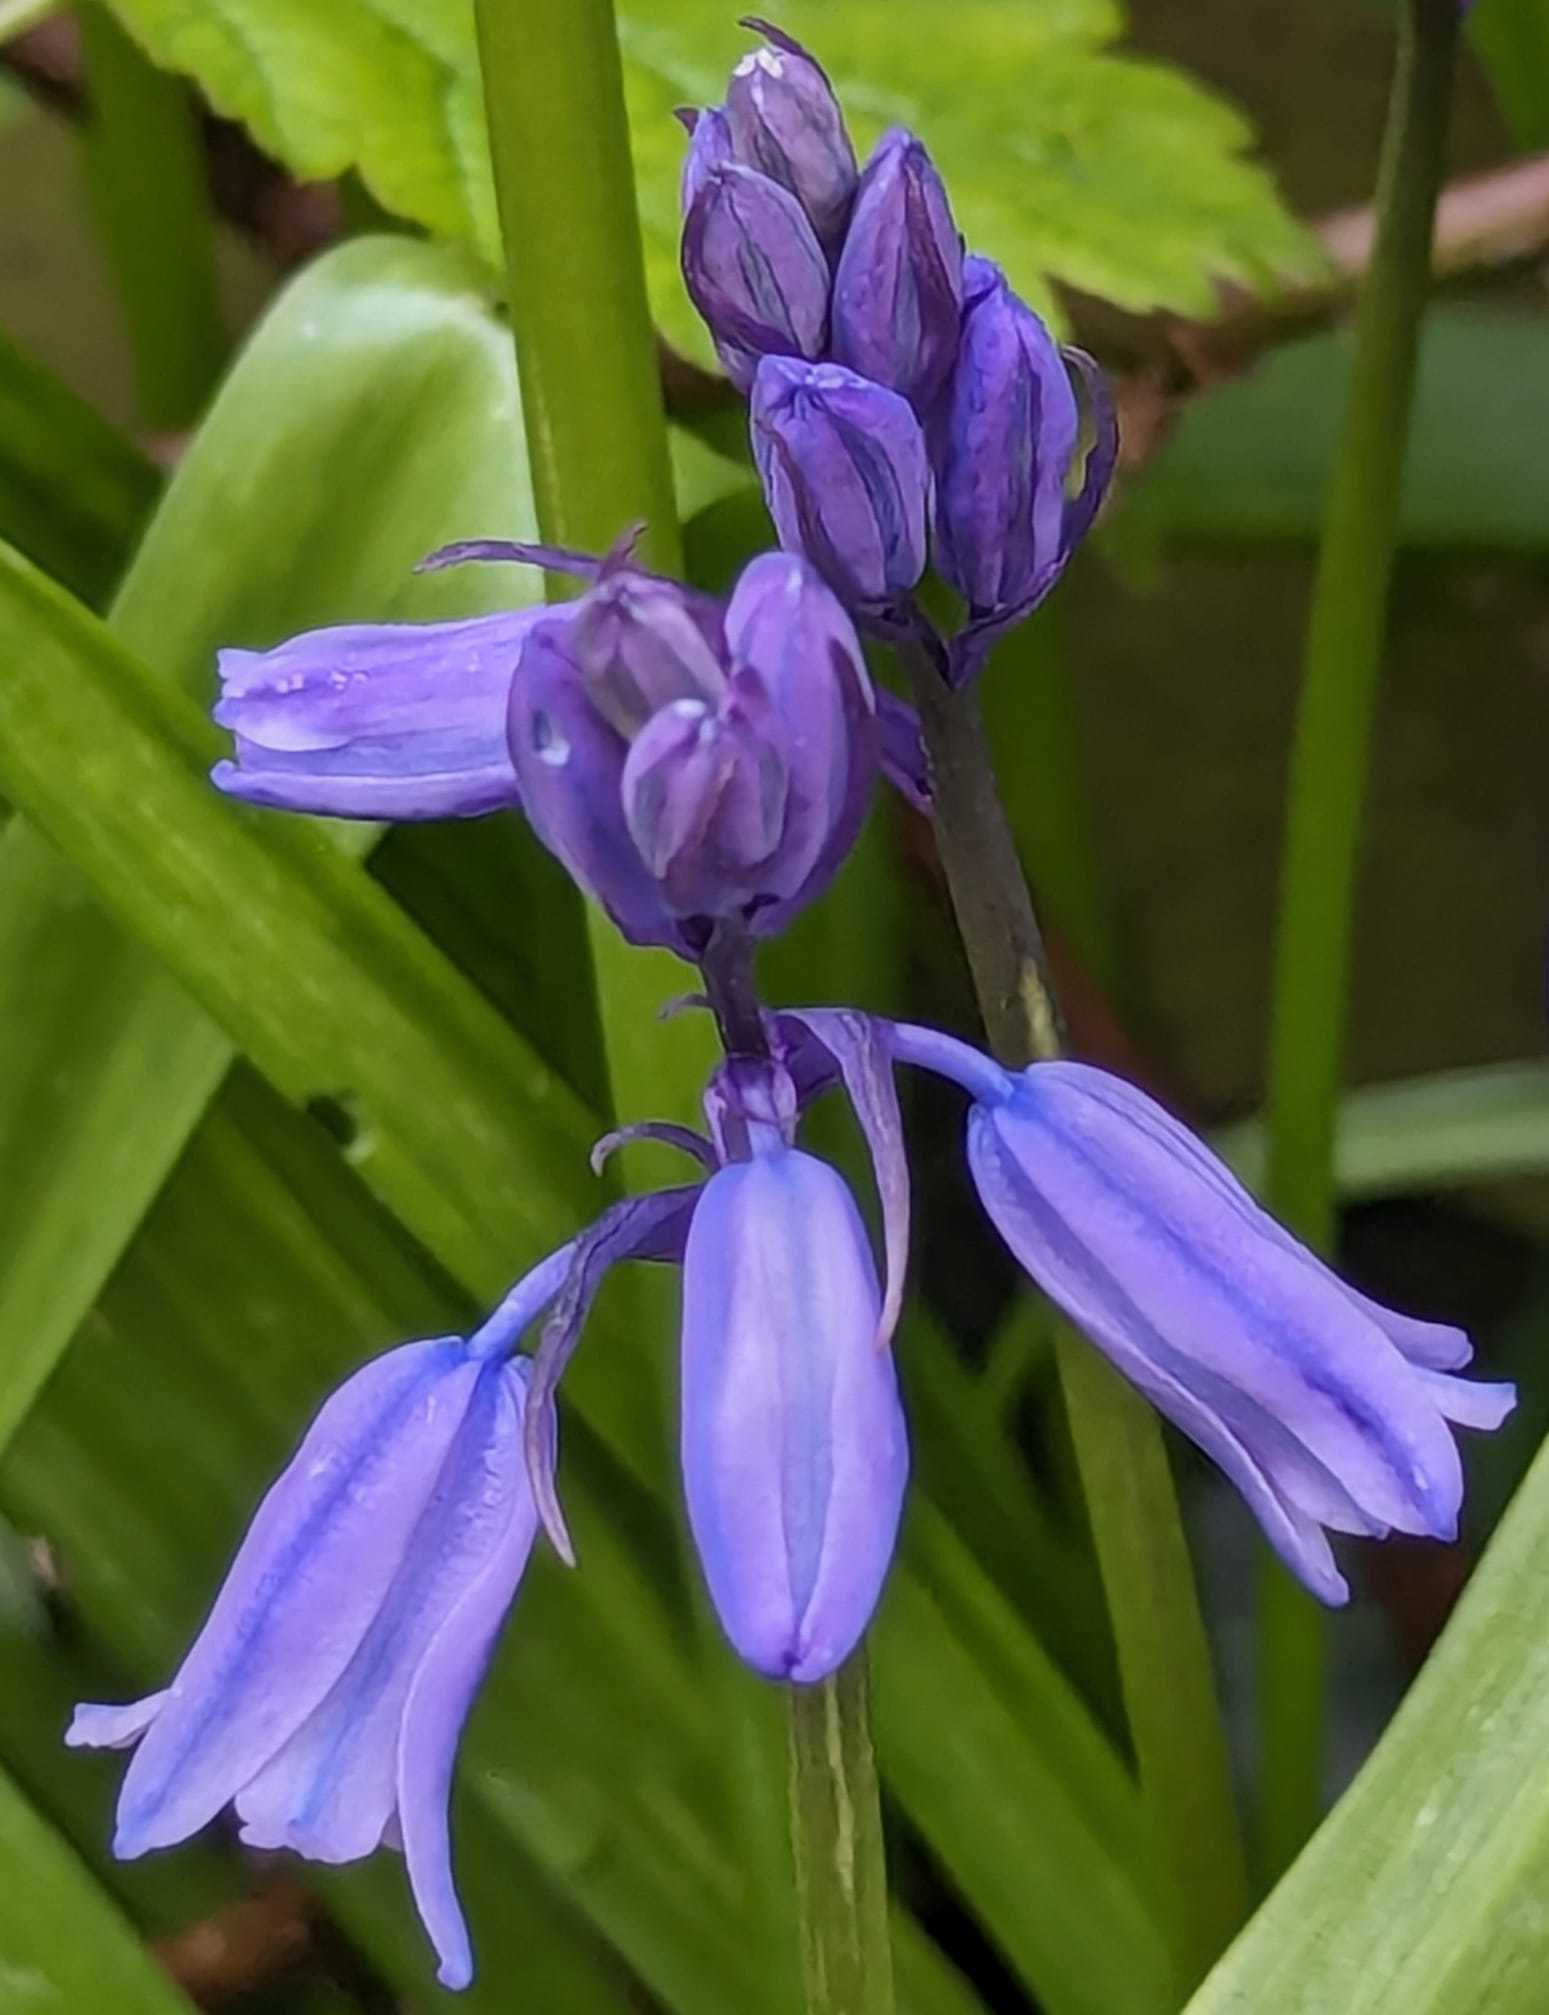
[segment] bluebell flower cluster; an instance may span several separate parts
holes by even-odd
[[[1273,1221],[1204,1145],[1134,1085],[1073,1061],[1009,1070],[953,1036],[840,1008],[764,1011],[753,988],[752,949],[825,890],[855,840],[877,775],[930,809],[916,718],[871,683],[855,628],[919,637],[913,590],[931,556],[969,612],[939,664],[949,678],[971,677],[989,638],[1046,594],[1096,510],[1113,458],[1094,371],[1058,346],[989,260],[962,254],[941,183],[917,139],[894,132],[859,170],[827,78],[800,46],[769,27],[716,108],[691,119],[684,268],[731,375],[751,393],[755,453],[786,550],[753,558],[724,602],[637,567],[629,538],[606,556],[484,540],[447,549],[427,563],[512,562],[559,569],[586,585],[571,602],[457,623],[335,628],[221,656],[217,720],[235,740],[215,784],[259,806],[350,818],[417,819],[518,812],[631,943],[668,947],[700,968],[727,1050],[704,1095],[704,1131],[652,1122],[604,1138],[597,1155],[641,1133],[683,1151],[694,1179],[620,1202],[527,1272],[477,1333],[410,1343],[364,1366],[327,1402],[258,1511],[204,1626],[168,1687],[131,1706],[82,1705],[67,1738],[79,1746],[136,1746],[121,1792],[115,1851],[129,1857],[183,1840],[231,1805],[247,1842],[336,1863],[397,1846],[448,1987],[468,1985],[474,1961],[452,1878],[448,1806],[457,1741],[540,1531],[574,1565],[558,1477],[557,1393],[602,1279],[616,1263],[652,1260],[682,1269],[680,1457],[687,1514],[712,1604],[735,1651],[760,1674],[797,1686],[822,1681],[854,1651],[882,1595],[905,1501],[910,1449],[890,1344],[903,1306],[912,1206],[897,1070],[925,1069],[967,1093],[967,1165],[988,1219],[1032,1281],[1234,1482],[1289,1568],[1324,1602],[1348,1599],[1328,1534],[1453,1536],[1463,1491],[1454,1427],[1495,1428],[1514,1404],[1511,1387],[1461,1378],[1471,1350],[1461,1331],[1401,1315],[1359,1295]],[[880,1252],[842,1175],[798,1142],[804,1111],[838,1087],[871,1149]],[[1081,476],[1082,389],[1100,426]]]
[[[825,72],[802,46],[767,22],[748,20],[765,39],[732,73],[725,105],[682,115],[692,137],[683,177],[685,283],[732,381],[749,396],[754,453],[781,544],[810,558],[863,626],[889,641],[911,636],[925,643],[953,684],[973,678],[995,638],[1025,618],[1049,592],[1094,519],[1114,469],[1119,439],[1102,376],[1085,353],[1059,345],[990,259],[965,254],[943,183],[920,139],[900,127],[886,132],[859,171],[838,102]],[[963,600],[965,620],[948,645],[938,638],[913,599],[929,560]],[[1083,402],[1092,436],[1083,453]]]

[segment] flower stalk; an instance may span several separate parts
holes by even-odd
[[[1126,1712],[1142,1788],[1152,1824],[1156,1867],[1165,1874],[1180,2001],[1228,1942],[1247,1911],[1244,1862],[1209,1654],[1161,1428],[1147,1406],[1084,1340],[1060,1323],[1057,1346],[1060,1375],[1113,1627]],[[1038,922],[999,796],[974,688],[949,689],[923,651],[912,656],[911,671],[931,773],[937,843],[990,1047],[1011,1068],[1060,1056],[1064,1037]]]
[[[1348,412],[1321,542],[1303,661],[1303,680],[1289,782],[1270,1035],[1267,1198],[1270,1207],[1315,1248],[1328,1246],[1334,1226],[1333,1129],[1343,1056],[1358,851],[1411,411],[1420,322],[1428,289],[1435,208],[1442,177],[1459,19],[1455,0],[1403,0],[1400,41],[1376,199],[1377,239],[1359,304]],[[1321,1808],[1325,1680],[1322,1612],[1269,1560],[1261,1593],[1259,1682],[1263,1755],[1257,1847],[1265,1879],[1277,1876],[1313,1829]]]
[[[479,42],[540,535],[556,544],[601,552],[632,522],[645,521],[641,559],[666,573],[680,572],[681,550],[643,268],[614,12],[609,0],[476,0]],[[859,1654],[837,1676],[816,1686],[789,1688],[792,1837],[808,2015],[891,2015],[893,2005],[880,1814]],[[737,1046],[751,1035],[741,957],[727,955],[723,1029]],[[644,1047],[658,1032],[631,1024],[605,1033],[615,1071],[622,1056],[660,1078]],[[617,947],[605,925],[592,933],[594,958],[612,963],[642,956]],[[750,1879],[750,1896],[778,1877],[773,1866]]]

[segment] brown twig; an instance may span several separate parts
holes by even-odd
[[[317,1903],[297,1882],[283,1879],[256,1896],[237,1901],[156,1944],[156,1958],[175,1982],[199,2007],[215,2008],[257,1988],[296,1964],[311,1946]]]

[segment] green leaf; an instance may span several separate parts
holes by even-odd
[[[8,1775],[0,1770],[0,1855],[8,1874],[0,1890],[0,2001],[13,2010],[67,2011],[100,2006],[109,1981],[115,2015],[191,2015],[191,2005],[144,1952],[130,1927],[66,1846],[33,1809]]]
[[[191,694],[210,691],[214,650],[223,642],[264,645],[297,628],[351,618],[427,618],[497,606],[532,590],[508,568],[414,577],[413,564],[439,542],[475,531],[527,529],[530,518],[509,345],[482,306],[469,266],[453,252],[399,240],[358,241],[318,262],[283,294],[242,356],[180,467],[118,596],[111,619],[116,633],[147,652],[161,678]],[[17,824],[0,836],[0,1021],[13,1062],[0,1087],[0,1364],[0,1443],[14,1426],[93,1300],[227,1066],[232,1047],[167,974],[93,905],[80,878],[37,833]],[[361,846],[370,830],[334,828],[341,845]]]
[[[0,533],[89,604],[100,605],[119,576],[161,484],[156,470],[127,440],[50,373],[0,334]]]
[[[1549,1064],[1534,1061],[1474,1067],[1361,1088],[1343,1097],[1336,1120],[1335,1179],[1340,1195],[1349,1198],[1417,1193],[1539,1174],[1549,1167]],[[1265,1152],[1262,1122],[1253,1119],[1217,1131],[1213,1143],[1251,1187],[1260,1182]]]
[[[1188,2015],[1390,2015],[1539,2015],[1549,1960],[1549,1922],[1542,1904],[1549,1877],[1549,1804],[1543,1796],[1543,1762],[1549,1722],[1549,1449],[1533,1465],[1426,1665],[1356,1782],[1190,2004]]]
[[[1047,304],[1051,277],[1135,308],[1206,312],[1220,278],[1255,286],[1317,266],[1312,244],[1286,214],[1266,173],[1246,158],[1252,136],[1242,116],[1177,71],[1113,52],[1123,18],[1113,0],[1063,0],[1033,8],[1012,0],[967,0],[947,11],[935,0],[851,0],[843,9],[791,0],[781,25],[811,40],[832,72],[865,146],[890,122],[914,124],[937,155],[968,238],[1004,261],[1016,282]],[[501,263],[474,50],[472,9],[456,0],[206,0],[112,0],[119,15],[159,62],[197,77],[210,99],[306,180],[356,169],[387,208],[475,247],[493,271]],[[624,12],[620,25],[653,309],[675,342],[709,355],[678,278],[676,246],[682,132],[670,116],[675,105],[719,100],[731,65],[749,44],[722,0],[669,0]]]
[[[1400,537],[1411,547],[1543,550],[1546,534],[1543,470],[1538,444],[1549,425],[1549,330],[1539,318],[1480,308],[1433,308],[1425,326],[1403,500]],[[1351,338],[1339,333],[1287,346],[1267,358],[1250,377],[1216,391],[1192,408],[1128,502],[1139,524],[1173,538],[1218,540],[1311,539],[1319,527],[1350,376]]]
[[[1535,150],[1549,144],[1549,4],[1544,0],[1480,0],[1470,16],[1469,31],[1472,44],[1487,71],[1518,146]]]

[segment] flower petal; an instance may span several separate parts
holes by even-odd
[[[450,1860],[449,1801],[457,1745],[474,1693],[480,1683],[529,1556],[538,1525],[523,1473],[518,1417],[523,1408],[523,1368],[515,1363],[502,1367],[502,1425],[491,1450],[507,1519],[479,1575],[468,1583],[427,1646],[407,1695],[398,1747],[398,1819],[416,1906],[441,1962],[437,1978],[450,1989],[466,1988],[474,1973],[466,1924],[457,1898]]]
[[[130,1765],[121,1794],[115,1852],[125,1859],[184,1838],[209,1820],[247,1784],[318,1705],[350,1662],[386,1597],[463,1417],[479,1373],[457,1338],[404,1345],[365,1367],[326,1403],[291,1463],[263,1500],[210,1615]]]

